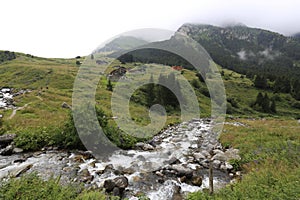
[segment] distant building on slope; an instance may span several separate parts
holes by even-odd
[[[173,71],[174,70],[180,71],[184,68],[181,66],[172,66]]]

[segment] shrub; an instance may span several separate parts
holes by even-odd
[[[12,179],[6,182],[1,182],[0,193],[0,199],[11,200],[33,199],[54,200],[62,200],[75,199],[76,195],[77,195],[76,188],[71,186],[62,186],[57,182],[60,180],[52,179],[45,181],[41,180],[37,175],[33,174],[29,174],[21,177],[20,179]]]

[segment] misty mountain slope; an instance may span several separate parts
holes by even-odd
[[[105,46],[95,51],[97,52],[101,52],[118,51],[132,49],[132,48],[143,45],[148,43],[148,42],[142,39],[137,38],[132,36],[122,36],[118,37],[106,44],[105,45]]]
[[[201,44],[208,52],[216,63],[226,68],[231,69],[240,73],[253,75],[262,74],[273,80],[278,76],[282,76],[283,75],[292,77],[296,79],[300,76],[299,64],[300,56],[300,43],[295,39],[291,37],[287,37],[280,34],[265,30],[243,26],[218,27],[210,25],[205,25],[185,24],[177,30],[180,32],[186,34]]]

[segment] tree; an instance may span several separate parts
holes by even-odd
[[[91,55],[91,59],[93,60],[94,59],[94,55],[92,53]]]
[[[300,81],[298,80],[296,80],[293,82],[292,95],[296,100],[300,100]]]
[[[279,79],[278,77],[275,81],[274,86],[274,92],[278,92],[289,93],[291,92],[291,87],[290,80],[286,79],[288,78],[281,77]]]
[[[151,75],[149,82],[150,83],[146,85],[146,92],[147,106],[150,107],[154,104],[155,100],[155,86],[153,82],[154,82],[153,77],[153,75]]]
[[[113,87],[110,79],[109,79],[107,84],[107,88],[105,88],[109,91],[113,91]]]
[[[270,110],[272,113],[276,113],[277,112],[276,108],[276,104],[274,98],[271,102]]]
[[[260,105],[258,106],[262,106],[263,98],[264,98],[261,92],[259,92],[257,96],[255,104]]]
[[[255,78],[254,82],[254,86],[258,88],[266,89],[268,86],[267,79],[263,76],[259,76],[258,74]]]
[[[270,100],[267,93],[266,92],[263,98],[261,106],[264,113],[265,112],[270,112]]]

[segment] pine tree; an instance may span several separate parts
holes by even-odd
[[[270,111],[273,113],[277,113],[275,100],[273,99],[271,102]]]
[[[274,86],[274,92],[278,92],[289,93],[291,92],[291,84],[289,79],[288,81],[288,79],[284,77],[279,77],[281,78],[277,78],[275,81]]]
[[[268,87],[267,79],[263,76],[260,76],[258,74],[255,78],[254,83],[255,87],[265,89]]]
[[[264,98],[261,92],[259,92],[257,96],[255,104],[260,105],[258,106],[262,106],[263,98]]]
[[[297,80],[293,82],[292,95],[296,100],[300,100],[300,81],[298,80]]]
[[[110,79],[108,80],[107,89],[109,91],[113,91],[113,87]]]
[[[154,82],[153,77],[153,75],[151,75],[149,82],[149,84],[147,84],[146,89],[147,97],[146,95],[147,102],[147,106],[150,107],[154,104],[155,100],[155,86],[153,82]]]
[[[262,104],[261,107],[262,105],[262,110],[265,112],[270,112],[270,100],[266,92],[263,98]]]

